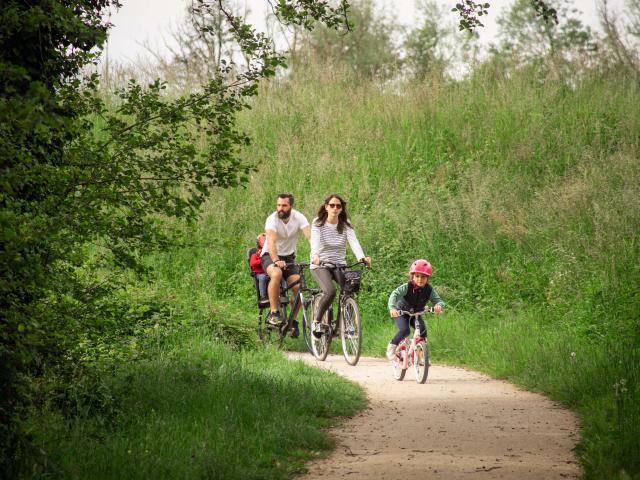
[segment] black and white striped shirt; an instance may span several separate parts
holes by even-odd
[[[322,262],[327,262],[335,265],[342,266],[346,265],[346,247],[347,241],[357,260],[359,260],[365,257],[364,253],[361,247],[353,229],[346,225],[341,235],[337,230],[337,224],[331,224],[326,222],[321,227],[316,225],[317,218],[314,218],[312,222],[310,243],[311,245],[311,262],[317,254]],[[318,266],[312,264],[311,269],[318,268]]]

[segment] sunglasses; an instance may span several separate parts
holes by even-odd
[[[330,203],[329,202],[328,207],[333,208],[342,209],[342,205],[340,204]]]

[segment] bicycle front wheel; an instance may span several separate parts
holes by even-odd
[[[311,298],[306,298],[300,293],[303,306],[302,311],[302,323],[303,337],[307,350],[310,354],[314,355],[312,344],[312,334],[311,327],[313,319],[313,302]]]
[[[427,343],[421,342],[417,344],[413,353],[414,354],[413,363],[416,381],[422,384],[426,382],[428,376],[429,366],[429,355]]]
[[[406,372],[406,368],[403,366],[406,365],[406,360],[407,352],[404,348],[400,350],[392,362],[393,371],[393,375],[396,380],[401,381],[404,379]]]
[[[361,355],[362,341],[362,325],[361,318],[356,301],[353,298],[349,297],[344,300],[340,324],[340,333],[344,357],[347,363],[352,366],[356,365]]]

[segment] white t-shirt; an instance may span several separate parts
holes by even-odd
[[[293,255],[296,251],[297,241],[299,232],[309,226],[309,222],[303,214],[293,208],[287,223],[284,223],[277,215],[276,211],[268,217],[265,223],[265,231],[272,230],[277,233],[277,252],[279,256]],[[262,252],[263,255],[269,252],[269,244],[268,239],[265,242]]]

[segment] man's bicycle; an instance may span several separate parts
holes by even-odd
[[[412,366],[415,374],[415,378],[418,383],[425,383],[427,379],[430,364],[429,361],[429,351],[427,339],[420,336],[418,325],[418,319],[422,317],[426,314],[432,314],[436,312],[433,307],[426,307],[423,311],[417,312],[399,310],[400,315],[408,315],[414,327],[414,335],[409,343],[405,337],[396,348],[395,357],[392,361],[393,375],[396,380],[401,381],[404,379],[407,369]]]
[[[303,324],[303,329],[305,340],[309,339],[311,346],[311,352],[319,361],[324,361],[328,355],[333,337],[340,335],[343,354],[347,364],[356,365],[361,355],[362,341],[362,321],[355,296],[359,290],[362,273],[362,269],[348,270],[359,265],[367,265],[363,260],[344,267],[336,267],[331,264],[322,264],[322,266],[330,268],[343,268],[344,282],[340,287],[337,315],[334,319],[333,305],[331,305],[319,323],[319,331],[312,332],[316,307],[322,293],[319,289],[313,296],[312,311],[304,320],[313,320]]]
[[[280,317],[284,321],[279,325],[271,325],[266,321],[270,311],[270,305],[268,299],[262,302],[258,302],[259,311],[258,318],[258,335],[263,344],[270,345],[281,348],[287,333],[292,331],[295,318],[300,310],[302,315],[302,326],[311,322],[312,296],[318,293],[320,289],[312,289],[307,286],[304,274],[304,269],[309,267],[308,263],[287,264],[290,265],[297,265],[300,271],[298,280],[294,281],[291,285],[287,285],[286,282],[282,282],[280,287],[279,306]],[[297,284],[300,287],[292,302],[289,301],[289,290],[293,289]],[[312,349],[310,339],[304,334],[304,339],[307,350],[312,354]]]

